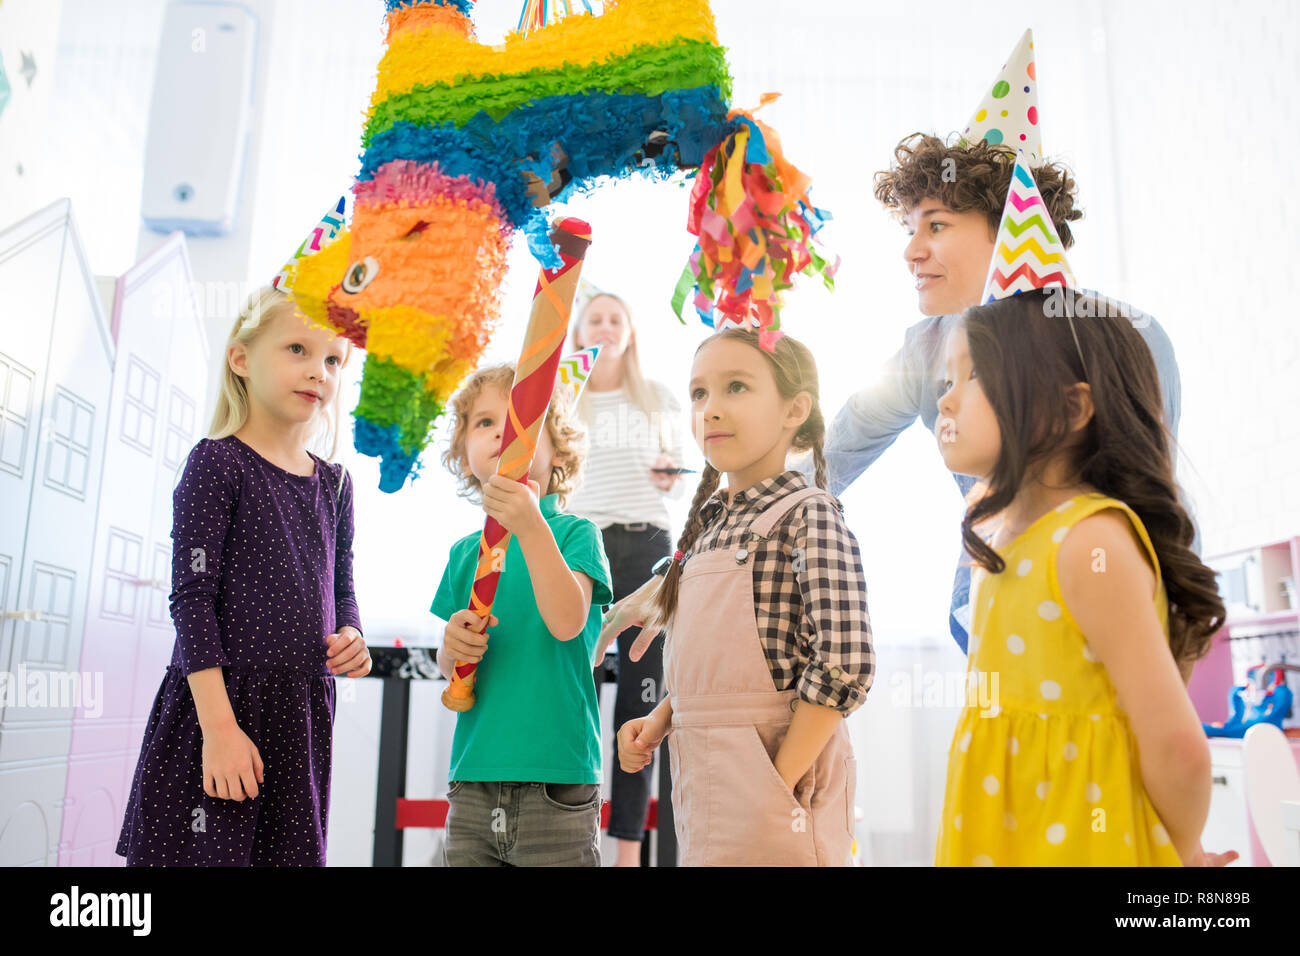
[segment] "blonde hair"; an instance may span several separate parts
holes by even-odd
[[[215,440],[235,434],[246,424],[250,411],[247,384],[244,378],[235,373],[230,364],[229,350],[236,342],[250,349],[277,317],[285,313],[301,315],[290,296],[270,286],[263,286],[253,293],[239,313],[222,353],[221,379],[213,418],[207,436]],[[319,450],[328,449],[328,453],[319,456],[327,460],[333,460],[338,450],[341,389],[336,389],[334,401],[320,409],[317,429],[308,442],[309,447]],[[349,340],[341,367],[346,367],[352,348]]]
[[[458,479],[457,493],[461,496],[476,499],[481,495],[481,485],[468,466],[467,439],[474,404],[485,389],[494,387],[509,396],[516,372],[514,362],[481,368],[474,372],[451,398],[450,407],[454,419],[452,435],[441,457],[442,462]],[[543,495],[556,494],[562,509],[580,482],[580,472],[587,453],[586,429],[577,418],[569,389],[557,388],[553,393],[545,423],[554,451],[550,476]]]
[[[576,351],[583,347],[579,342],[579,334],[583,321],[593,302],[600,298],[608,298],[617,302],[625,314],[630,332],[630,338],[622,357],[622,385],[632,403],[642,410],[647,416],[652,416],[661,410],[660,397],[644,376],[639,359],[636,330],[627,303],[619,296],[608,292],[600,291],[588,298],[581,309],[571,333],[571,350]],[[585,391],[577,406],[585,422],[591,420],[591,409]]]

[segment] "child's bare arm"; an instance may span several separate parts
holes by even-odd
[[[1183,677],[1170,651],[1154,607],[1155,575],[1126,515],[1112,508],[1083,519],[1066,535],[1058,554],[1058,577],[1062,597],[1117,690],[1118,702],[1127,714],[1139,746],[1140,769],[1143,783],[1179,856],[1188,864],[1199,854],[1201,834],[1208,815],[1211,788],[1210,755],[1202,727],[1188,696]]]
[[[834,709],[800,699],[797,704],[789,727],[774,760],[776,769],[793,793],[796,784],[813,764],[824,748],[838,725],[843,719],[843,714]]]
[[[568,641],[582,632],[586,626],[594,586],[590,576],[569,568],[548,526],[542,521],[538,527],[529,529],[518,536],[521,550],[525,560],[539,612],[552,635],[561,641]]]
[[[197,716],[202,732],[206,735],[236,724],[236,720],[227,692],[221,667],[212,667],[190,673],[187,679],[195,705]]]
[[[258,784],[264,781],[264,766],[257,748],[238,724],[229,700],[221,667],[212,667],[192,672],[187,679],[194,700],[202,738],[201,764],[204,790],[209,796],[238,801],[259,796]]]
[[[438,648],[436,655],[436,662],[438,667],[444,678],[450,681],[454,664],[454,655],[449,655],[445,646],[445,637],[444,644]]]
[[[620,766],[624,772],[635,773],[647,766],[653,758],[653,754],[670,731],[672,715],[671,698],[666,696],[648,715],[626,721],[617,731],[616,740]]]

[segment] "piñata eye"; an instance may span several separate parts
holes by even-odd
[[[341,283],[343,290],[353,294],[361,292],[377,275],[379,271],[378,262],[372,257],[368,256],[349,267]]]

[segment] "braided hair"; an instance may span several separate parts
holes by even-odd
[[[756,350],[766,358],[781,398],[789,400],[803,392],[808,393],[812,399],[810,413],[792,438],[790,449],[796,451],[813,451],[816,486],[827,489],[827,467],[823,449],[826,427],[820,404],[818,372],[811,351],[802,343],[786,334],[780,337],[772,352],[763,350],[756,334],[740,329],[728,329],[707,337],[696,350],[696,356],[707,343],[720,339],[742,342]],[[689,552],[704,532],[703,507],[718,488],[722,474],[709,463],[703,471],[691,505],[689,518],[678,540],[676,550],[683,555]],[[645,623],[646,629],[659,630],[670,627],[677,605],[682,566],[681,560],[674,560],[655,594],[652,615]]]

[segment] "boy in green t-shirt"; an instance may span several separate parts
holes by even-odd
[[[610,574],[599,530],[592,521],[560,511],[574,487],[585,456],[584,433],[567,395],[556,390],[529,473],[548,476],[546,495],[531,478],[526,486],[496,475],[514,365],[503,365],[477,370],[452,399],[455,429],[442,462],[461,479],[460,494],[475,498],[511,535],[501,568],[494,610],[484,634],[476,633],[482,619],[468,608],[480,543],[478,531],[455,542],[430,611],[448,622],[436,660],[448,679],[457,661],[478,663],[475,707],[458,715],[450,762],[445,857],[449,866],[599,865],[601,756],[598,702],[591,664],[604,606],[612,601]]]

